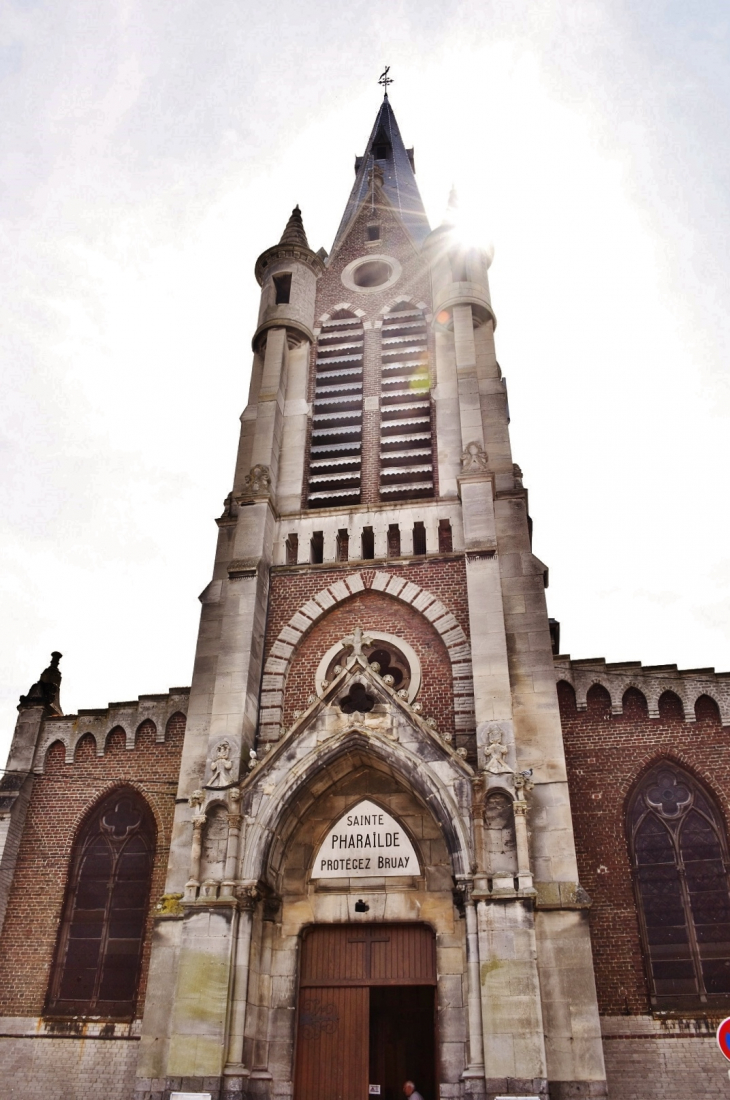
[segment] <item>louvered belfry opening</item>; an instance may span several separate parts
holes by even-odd
[[[380,500],[399,500],[434,496],[432,436],[432,417],[428,360],[428,332],[425,318],[421,310],[406,303],[399,303],[384,317],[381,332],[381,391]]]
[[[363,326],[359,318],[347,311],[339,311],[323,324],[317,341],[315,385],[307,503],[310,508],[334,507],[359,503],[361,498],[361,463],[363,384]]]

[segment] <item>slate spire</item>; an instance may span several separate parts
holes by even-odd
[[[406,150],[389,100],[386,95],[381,105],[364,155],[355,159],[356,179],[333,245],[333,252],[344,238],[351,222],[371,193],[372,169],[379,168],[382,175],[382,192],[396,212],[414,243],[419,248],[430,232],[430,228],[416,180],[413,164],[413,150]]]
[[[279,244],[286,244],[297,245],[305,248],[309,248],[307,237],[303,226],[303,222],[300,208],[297,204],[293,210],[280,240]]]

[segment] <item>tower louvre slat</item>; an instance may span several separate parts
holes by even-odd
[[[307,483],[307,502],[309,507],[326,507],[331,504],[359,502],[361,493],[361,455],[363,360],[364,335],[361,321],[356,317],[345,315],[324,321],[317,343],[315,366],[314,402],[309,455],[317,458],[311,463]],[[351,452],[347,455],[346,470],[337,469],[343,465],[343,450]],[[341,442],[349,437],[349,444]],[[342,378],[353,379],[343,383]]]

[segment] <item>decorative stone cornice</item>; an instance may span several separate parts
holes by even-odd
[[[556,682],[564,681],[574,687],[578,712],[585,711],[587,706],[587,693],[593,685],[601,685],[608,693],[611,700],[611,714],[619,715],[623,714],[623,698],[627,690],[634,687],[646,697],[649,718],[659,718],[659,699],[664,692],[671,691],[681,699],[685,722],[693,724],[696,720],[694,706],[700,695],[708,695],[717,703],[723,726],[730,726],[730,672],[716,672],[714,668],[678,669],[677,665],[644,666],[639,662],[623,662],[609,663],[603,658],[573,660],[569,655],[555,655],[554,662]]]
[[[255,276],[259,285],[263,285],[266,269],[273,263],[287,261],[299,262],[305,264],[317,277],[324,271],[325,266],[321,258],[309,248],[298,244],[286,243],[279,243],[267,249],[258,257],[255,267]]]

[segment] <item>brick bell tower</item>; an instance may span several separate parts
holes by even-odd
[[[220,1097],[275,1096],[325,1100],[366,1091],[378,1071],[372,971],[347,979],[311,977],[313,932],[380,926],[396,943],[398,926],[433,939],[434,971],[402,980],[433,991],[438,1026],[421,1048],[435,1050],[431,1080],[417,1086],[426,1098],[519,1095],[561,1098],[605,1097],[605,1078],[587,917],[588,897],[579,885],[545,593],[547,570],[532,552],[526,492],[511,453],[506,389],[496,357],[487,252],[460,239],[454,200],[443,225],[431,231],[416,183],[413,150],[405,147],[386,92],[330,253],[310,249],[298,206],[279,240],[255,262],[261,300],[233,486],[221,517],[213,578],[204,591],[165,898],[156,921],[136,1096],[164,1099],[177,1089]],[[356,862],[321,855],[350,834],[330,831],[348,810],[368,803],[401,827],[419,867],[366,873],[363,853]],[[337,1007],[359,981],[370,997],[370,1017]],[[338,1083],[338,1062],[347,1063],[347,1088]],[[327,995],[302,999],[319,980]]]

